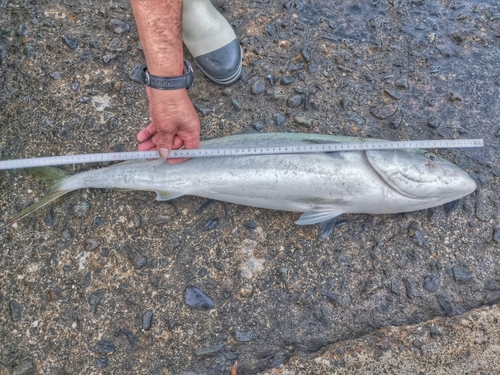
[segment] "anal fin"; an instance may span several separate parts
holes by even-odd
[[[324,239],[328,238],[332,231],[335,227],[337,223],[337,220],[338,216],[323,222],[320,225],[320,230],[321,238]]]

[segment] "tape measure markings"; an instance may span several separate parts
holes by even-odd
[[[191,149],[173,150],[168,158],[183,158],[229,156],[261,155],[278,154],[288,154],[343,151],[376,150],[415,148],[460,148],[483,147],[483,139],[462,139],[460,140],[430,140],[408,141],[389,141],[346,143],[335,143],[306,145],[302,144],[292,144],[285,146],[271,147],[231,148],[221,148]],[[112,161],[146,159],[155,159],[159,158],[157,151],[126,151],[128,152],[104,153],[71,155],[9,160],[0,160],[0,170],[71,164],[77,164]]]

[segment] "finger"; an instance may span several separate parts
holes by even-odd
[[[171,159],[167,159],[167,163],[170,164],[179,164],[184,162],[190,159],[188,158],[169,158]]]
[[[199,148],[200,143],[200,139],[199,137],[200,133],[195,131],[195,132],[183,137],[182,139],[185,147],[187,149],[195,149]]]
[[[178,135],[175,135],[174,138],[173,142],[173,146],[172,149],[180,149],[183,145],[184,142],[183,141]]]
[[[156,148],[156,144],[155,144],[150,140],[148,140],[142,143],[138,146],[138,151],[147,151],[152,150]]]
[[[156,128],[153,124],[152,122],[150,125],[140,131],[137,136],[137,139],[139,142],[143,142],[149,139],[155,134],[157,133]]]
[[[174,134],[166,131],[162,129],[158,129],[158,134],[157,145],[159,156],[166,159],[172,149],[173,143]]]

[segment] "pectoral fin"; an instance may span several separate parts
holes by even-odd
[[[300,218],[296,222],[296,224],[301,225],[309,225],[313,224],[320,223],[330,220],[338,216],[343,213],[340,209],[334,206],[328,205],[320,205],[322,206],[317,206],[313,208],[313,209],[302,214]]]
[[[155,191],[157,195],[156,200],[159,201],[171,200],[182,196],[185,194],[177,192],[159,191]]]
[[[320,228],[321,238],[326,239],[335,227],[337,222],[337,217],[343,213],[339,208],[329,205],[324,205],[322,206],[318,206],[309,211],[305,212],[296,222],[296,224],[301,225],[309,225],[319,223],[321,223]]]

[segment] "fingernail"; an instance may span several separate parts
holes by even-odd
[[[159,148],[158,151],[160,157],[166,159],[169,155],[170,150],[167,148]]]

